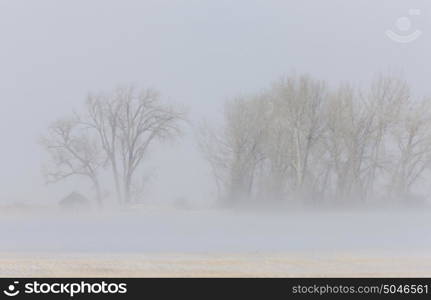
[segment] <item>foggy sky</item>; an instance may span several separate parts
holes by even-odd
[[[216,119],[225,100],[238,94],[259,91],[279,76],[293,71],[308,73],[331,82],[350,81],[361,84],[370,80],[373,75],[389,68],[403,71],[411,86],[422,95],[431,95],[431,30],[431,5],[429,1],[370,0],[352,1],[333,0],[317,1],[253,1],[247,0],[225,1],[180,0],[152,1],[113,0],[73,1],[22,1],[0,0],[0,131],[1,143],[0,166],[0,201],[20,201],[58,199],[74,189],[80,189],[80,183],[70,183],[52,188],[44,186],[40,170],[44,154],[37,142],[50,122],[80,107],[89,91],[109,90],[120,84],[134,83],[139,86],[154,87],[161,91],[163,98],[188,107],[191,121],[198,124],[201,119]],[[211,188],[209,173],[196,148],[191,128],[187,128],[184,139],[167,148],[154,149],[150,158],[146,160],[149,170],[158,166],[149,194],[164,198],[182,196],[205,201]],[[408,9],[420,9],[421,15],[411,16],[412,30],[419,29],[424,33],[419,39],[409,44],[396,43],[385,36],[385,30],[394,28],[397,18],[408,15]]]

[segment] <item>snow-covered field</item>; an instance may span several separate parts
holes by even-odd
[[[431,213],[410,210],[402,212],[282,212],[248,213],[212,211],[143,210],[139,212],[124,211],[120,213],[84,214],[14,214],[0,215],[0,276],[431,276]]]
[[[102,253],[82,254],[52,254],[28,253],[24,255],[8,254],[2,253],[0,257],[0,277],[191,277],[195,276],[204,277],[374,277],[431,277],[431,256],[406,255],[402,256],[398,255],[386,256],[372,253],[359,255],[350,253],[329,254],[325,253],[310,255],[295,253],[276,254],[272,253],[250,254],[186,254],[182,253],[158,254],[124,254],[109,255]]]

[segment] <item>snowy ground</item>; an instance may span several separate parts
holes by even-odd
[[[151,277],[291,277],[417,277],[431,277],[431,256],[381,256],[373,254],[365,255],[345,254],[329,255],[324,253],[317,255],[305,255],[296,253],[284,254],[166,254],[125,254],[109,255],[92,253],[94,254],[37,254],[17,255],[4,254],[0,255],[0,277],[7,277]]]
[[[0,276],[427,276],[431,276],[431,213],[414,211],[396,212],[345,212],[247,213],[204,211],[149,210],[142,212],[130,212],[76,215],[72,214],[30,214],[0,215]]]

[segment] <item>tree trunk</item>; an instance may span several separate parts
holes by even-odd
[[[120,204],[123,204],[123,199],[121,190],[120,181],[119,177],[118,170],[115,160],[115,156],[113,159],[112,157],[110,158],[111,162],[113,175],[115,187],[116,194],[117,200]]]
[[[96,201],[99,209],[102,209],[103,207],[103,203],[101,191],[100,184],[97,178],[94,178],[93,180],[95,189],[96,197]]]
[[[126,204],[130,204],[131,200],[131,178],[132,176],[130,174],[126,176],[124,180],[124,203]]]

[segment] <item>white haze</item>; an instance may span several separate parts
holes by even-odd
[[[430,1],[373,0],[353,1],[331,0],[264,1],[250,0],[222,1],[174,0],[16,1],[0,0],[0,138],[0,207],[18,206],[0,213],[0,252],[214,252],[302,252],[376,251],[392,253],[426,252],[431,249],[431,241],[427,232],[431,219],[428,212],[406,211],[348,212],[344,211],[269,213],[210,210],[216,206],[215,189],[208,166],[197,146],[195,128],[203,119],[219,125],[224,102],[238,95],[258,92],[282,75],[292,73],[308,73],[333,85],[346,81],[365,86],[377,73],[392,70],[403,73],[416,96],[431,95],[431,61],[429,57],[431,46],[431,5]],[[45,185],[40,169],[47,156],[37,142],[52,121],[82,107],[88,92],[108,91],[119,85],[131,83],[141,87],[153,87],[160,91],[163,99],[187,108],[190,124],[184,126],[184,135],[174,141],[153,148],[145,163],[144,170],[152,175],[143,196],[144,202],[152,207],[167,207],[182,197],[192,203],[190,210],[127,208],[114,212],[112,207],[100,214],[46,216],[51,212],[57,212],[56,203],[74,190],[92,196],[88,181],[73,179],[53,185]],[[421,15],[412,17],[412,27],[424,31],[420,39],[408,44],[400,44],[388,39],[384,32],[394,27],[396,19],[407,14],[411,8],[420,9]],[[37,213],[16,213],[22,203],[29,207],[37,207]],[[425,198],[429,198],[430,186],[425,180],[420,189]]]
[[[266,213],[250,213],[202,211],[173,211],[148,210],[139,212],[124,211],[120,214],[86,215],[68,215],[48,216],[44,215],[26,216],[25,220],[13,216],[3,217],[0,221],[0,233],[2,237],[0,252],[21,254],[42,253],[86,253],[90,254],[173,253],[236,253],[251,254],[301,253],[315,256],[333,254],[387,255],[393,257],[404,255],[423,255],[428,253],[431,248],[431,241],[428,236],[430,213],[413,211],[397,212],[391,211],[366,213],[335,211],[337,212],[292,212],[288,214]]]
[[[403,71],[414,91],[422,95],[431,94],[427,80],[431,77],[428,56],[431,37],[426,30],[429,26],[431,5],[426,1],[245,1],[191,1],[77,1],[69,2],[47,1],[0,1],[0,32],[2,37],[0,78],[2,83],[0,91],[0,135],[2,139],[0,162],[1,201],[27,201],[32,198],[55,201],[67,191],[81,188],[79,183],[46,188],[40,172],[43,150],[36,142],[49,123],[73,109],[79,109],[89,91],[109,90],[118,85],[131,83],[158,88],[166,99],[188,106],[192,122],[197,123],[205,118],[216,119],[225,100],[239,94],[259,91],[281,75],[294,71],[307,73],[330,82],[349,81],[362,85],[378,72],[383,72],[390,68]],[[193,133],[189,130],[185,139],[159,155],[154,150],[152,160],[157,168],[151,189],[153,195],[162,198],[182,196],[204,202],[211,187],[208,171],[195,146]],[[423,30],[423,34],[415,43],[405,44],[394,43],[385,36],[384,31],[394,27],[396,19],[407,14],[410,8],[421,8],[421,15],[412,18],[412,27]]]

